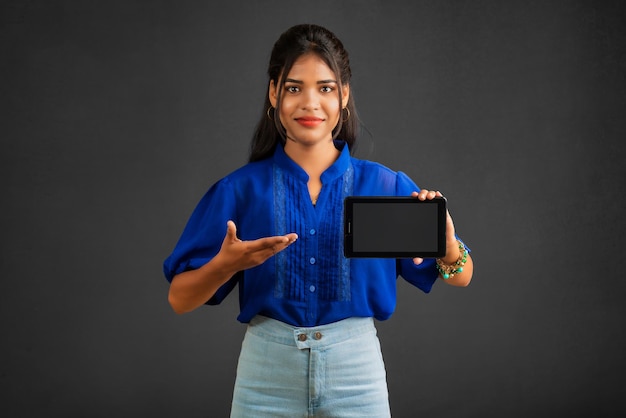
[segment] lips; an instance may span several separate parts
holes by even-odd
[[[316,117],[310,116],[306,116],[304,117],[296,118],[295,120],[300,124],[306,127],[315,127],[322,123],[324,119]]]

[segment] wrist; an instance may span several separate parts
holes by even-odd
[[[220,251],[209,263],[205,264],[205,266],[210,275],[219,281],[224,283],[230,279],[238,271],[233,264],[228,262],[228,258],[224,256]]]
[[[459,240],[457,240],[458,246],[457,258],[450,262],[448,262],[451,257],[448,257],[448,253],[443,259],[436,259],[436,267],[442,278],[446,280],[463,271],[463,267],[467,260],[468,252],[463,243]]]
[[[440,259],[443,264],[450,265],[454,264],[460,257],[462,253],[461,250],[458,245],[456,245],[451,249],[453,250],[447,250],[445,255],[444,257]]]

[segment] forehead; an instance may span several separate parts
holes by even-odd
[[[299,57],[294,63],[288,73],[287,77],[292,79],[303,80],[306,78],[313,78],[317,80],[327,80],[334,79],[335,75],[331,69],[322,58],[317,55],[312,53],[308,53]]]

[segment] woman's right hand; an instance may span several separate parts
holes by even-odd
[[[233,275],[237,272],[257,266],[263,263],[272,256],[285,249],[297,240],[298,236],[294,233],[278,236],[273,236],[247,241],[240,240],[237,236],[237,231],[235,223],[230,220],[227,223],[227,231],[219,253],[216,256],[224,267],[232,271]]]
[[[281,251],[297,240],[298,236],[294,233],[284,235],[261,238],[256,240],[244,241],[237,238],[235,225],[233,221],[227,221],[227,231],[220,250],[216,256],[200,268],[183,272],[176,275],[171,282],[168,296],[168,300],[174,311],[180,314],[191,311],[202,305],[212,297],[222,285],[228,281],[237,272],[257,266],[263,263],[269,258]]]

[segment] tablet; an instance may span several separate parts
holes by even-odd
[[[344,200],[344,255],[349,258],[371,257],[384,258],[440,258],[445,256],[446,244],[445,240],[446,228],[446,201],[443,197],[422,201],[414,197],[384,197],[350,196]]]

